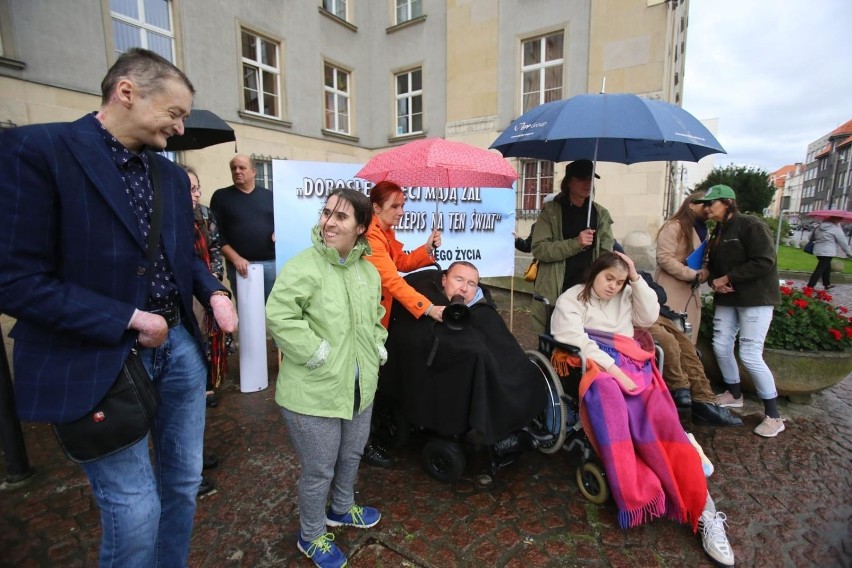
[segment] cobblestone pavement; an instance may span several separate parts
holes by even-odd
[[[565,451],[552,456],[530,451],[496,475],[491,485],[482,486],[476,478],[486,468],[482,454],[469,455],[469,466],[462,480],[450,487],[428,477],[421,466],[417,441],[395,453],[395,465],[388,470],[362,465],[357,485],[357,502],[379,507],[385,516],[375,528],[363,532],[348,528],[335,529],[336,542],[350,556],[350,566],[473,567],[555,567],[560,566],[665,567],[710,566],[696,537],[685,527],[662,519],[628,532],[618,529],[613,504],[593,505],[581,496],[573,479],[577,459]],[[852,380],[848,377],[838,385],[814,396],[809,406],[780,401],[787,430],[775,439],[763,439],[750,432],[760,419],[760,402],[750,397],[741,412],[746,426],[739,428],[693,427],[693,432],[716,467],[709,486],[719,508],[729,516],[729,534],[740,567],[852,567]],[[219,455],[221,464],[209,474],[219,488],[199,500],[190,560],[191,567],[311,566],[294,545],[299,523],[295,487],[299,468],[274,400],[274,379],[266,391],[243,395],[232,377],[220,393],[220,405],[208,412],[207,449]],[[35,475],[19,486],[0,486],[0,567],[95,567],[100,520],[84,475],[62,455],[46,425],[24,424],[25,436]],[[834,297],[852,307],[852,283],[835,288]],[[516,302],[516,322],[525,318],[525,308]],[[275,372],[274,354],[270,352],[270,374]]]

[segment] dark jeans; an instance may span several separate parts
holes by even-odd
[[[821,277],[823,286],[826,287],[830,285],[831,262],[834,258],[830,256],[818,256],[818,263],[808,282],[808,287],[814,287]]]

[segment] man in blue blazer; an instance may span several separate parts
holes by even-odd
[[[102,82],[102,108],[74,122],[25,126],[0,133],[0,310],[18,319],[10,335],[14,338],[15,387],[18,410],[23,420],[61,423],[77,419],[91,410],[110,388],[135,343],[162,400],[153,426],[154,466],[149,458],[148,437],[121,452],[83,465],[101,511],[103,534],[100,553],[101,566],[186,566],[197,491],[201,479],[206,370],[198,326],[192,314],[192,296],[211,306],[221,328],[228,333],[236,329],[236,315],[227,292],[194,253],[192,205],[187,174],[164,157],[145,151],[165,148],[168,137],[183,134],[183,122],[191,111],[194,90],[188,78],[169,62],[149,50],[133,49],[119,57]],[[155,188],[162,196],[162,231],[153,264],[146,251]],[[151,182],[154,161],[158,175],[159,183]]]

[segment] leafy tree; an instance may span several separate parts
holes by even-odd
[[[764,170],[753,167],[730,165],[723,168],[714,168],[708,175],[706,179],[696,186],[696,190],[707,190],[714,185],[721,184],[730,186],[736,194],[738,209],[744,212],[762,213],[764,209],[769,205],[776,191],[775,187],[769,180],[769,174]]]

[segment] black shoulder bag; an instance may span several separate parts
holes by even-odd
[[[61,447],[71,460],[78,463],[87,463],[116,453],[138,442],[149,432],[158,408],[159,398],[153,383],[134,346],[123,365],[114,383],[101,401],[81,418],[71,422],[60,424],[51,424]],[[158,167],[155,156],[149,152],[152,176],[153,200],[153,213],[148,241],[147,256],[151,268],[157,251],[162,224],[162,200]]]

